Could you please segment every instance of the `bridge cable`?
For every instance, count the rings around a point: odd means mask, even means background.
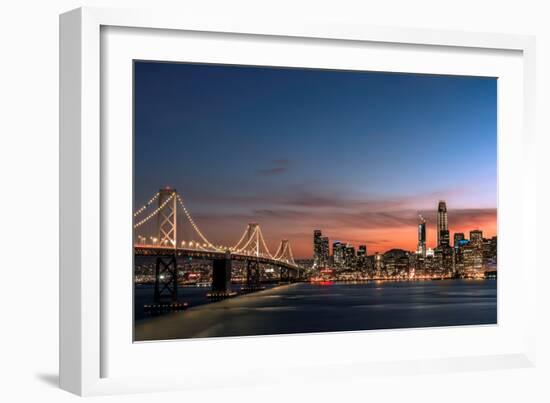
[[[179,194],[176,194],[177,199],[185,214],[189,222],[190,222],[194,229],[202,240],[209,246],[216,251],[221,251],[221,250],[212,244],[202,233],[198,227],[195,223],[184,204],[182,199]]]
[[[136,217],[143,212],[159,197],[160,193],[161,192],[157,192],[148,202],[135,212],[133,214],[134,217]]]
[[[147,222],[162,210],[163,207],[174,197],[173,195],[168,198],[158,207],[150,214],[146,217],[134,225],[133,228],[135,229],[139,227]]]

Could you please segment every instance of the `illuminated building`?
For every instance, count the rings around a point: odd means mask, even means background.
[[[382,256],[380,253],[376,252],[374,256],[374,276],[377,277],[381,277],[383,273],[382,272],[384,268],[384,264]]]
[[[370,255],[372,256],[365,256],[365,268],[366,272],[370,278],[376,277],[375,276],[375,255]]]
[[[441,229],[440,234],[439,246],[450,246],[450,237],[449,230],[442,230]]]
[[[355,249],[352,245],[348,244],[347,244],[345,248],[345,267],[349,269],[354,267],[355,265]]]
[[[497,260],[497,238],[496,236],[489,239],[483,239],[482,251],[483,259],[483,266],[485,270],[496,270]]]
[[[463,273],[464,277],[471,278],[479,278],[483,276],[483,255],[481,246],[475,243],[471,242],[470,243],[461,248],[462,257],[463,263]]]
[[[463,277],[465,273],[464,255],[463,252],[465,246],[469,244],[469,240],[463,239],[457,239],[456,234],[455,235],[455,239],[454,246],[455,256],[454,260],[455,264],[455,271],[459,276]]]
[[[480,278],[484,277],[483,241],[482,230],[472,230],[470,233],[470,239],[467,245],[461,248],[463,264],[464,266],[464,276],[468,278]]]
[[[453,247],[456,249],[458,249],[460,241],[465,240],[464,233],[455,233],[453,239]]]
[[[329,241],[327,237],[322,237],[322,230],[314,230],[313,237],[313,252],[314,267],[319,268],[327,267],[329,262]]]
[[[335,267],[339,267],[340,268],[344,266],[345,262],[345,251],[346,247],[343,243],[339,241],[335,241],[333,244],[333,259]]]
[[[476,244],[482,244],[483,240],[483,235],[481,230],[474,230],[470,231],[470,242]]]
[[[440,271],[442,275],[448,275],[452,273],[453,269],[453,249],[447,244],[443,243],[435,249],[434,252],[434,261],[435,269]]]
[[[418,225],[418,242],[417,253],[421,255],[422,257],[426,257],[426,224],[425,219],[421,216],[423,215],[419,215],[420,221],[421,221]]]
[[[437,246],[441,245],[443,231],[447,231],[446,236],[448,241],[448,222],[446,202],[444,201],[439,201],[438,207],[437,218],[437,226],[436,230],[437,234]]]
[[[330,256],[329,242],[329,238],[327,237],[322,237],[321,240],[321,261],[320,263],[325,267],[329,266]]]
[[[405,250],[399,249],[392,249],[383,254],[383,258],[385,270],[387,275],[392,276],[405,276],[408,274],[409,266],[409,258],[408,254]]]
[[[358,248],[356,259],[356,268],[360,270],[365,271],[367,270],[367,249],[366,245],[359,245]]]

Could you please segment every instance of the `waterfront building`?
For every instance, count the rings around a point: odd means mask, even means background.
[[[384,273],[383,274],[384,268],[384,264],[382,255],[378,252],[376,252],[374,256],[374,277],[382,277]]]
[[[474,242],[470,242],[470,243],[461,248],[462,257],[463,261],[463,276],[467,278],[482,278],[484,274],[483,271],[483,257],[482,248],[480,244]]]
[[[314,268],[323,268],[328,266],[329,262],[329,239],[322,236],[322,230],[314,230],[313,235],[313,252]]]
[[[387,275],[392,276],[404,277],[408,275],[409,271],[409,255],[407,251],[400,249],[392,249],[384,253],[383,258],[384,263],[385,271]]]
[[[454,256],[453,249],[447,244],[443,243],[435,249],[434,252],[434,269],[442,275],[448,275],[452,274],[453,270],[453,254]]]
[[[320,263],[325,267],[331,266],[330,265],[330,253],[329,238],[325,236],[321,237],[321,259]]]
[[[333,244],[333,260],[334,266],[338,268],[342,268],[345,264],[345,253],[346,245],[339,241],[335,241]]]
[[[462,248],[462,256],[464,267],[464,276],[468,278],[484,278],[484,241],[482,231],[477,229],[470,231],[470,236],[469,243]],[[485,256],[489,257],[490,253],[489,251]],[[490,250],[490,247],[486,247],[486,250]]]
[[[356,268],[361,271],[366,272],[367,270],[367,249],[366,245],[359,245],[358,247],[356,259]]]
[[[412,275],[423,274],[423,265],[424,259],[421,254],[415,253],[408,253],[408,271],[409,275]]]
[[[483,241],[482,248],[483,262],[483,266],[484,270],[496,270],[497,260],[497,236],[488,239],[484,238]]]
[[[344,257],[345,262],[344,264],[346,269],[351,269],[355,267],[355,259],[356,261],[355,249],[352,245],[348,244],[347,244],[345,248],[345,259]]]
[[[433,274],[435,265],[434,262],[434,258],[433,249],[431,254],[426,253],[428,254],[427,255],[423,262],[423,270],[425,275],[428,275]]]
[[[464,268],[465,270],[464,260],[463,247],[469,244],[469,240],[465,239],[456,239],[456,233],[455,235],[454,250],[455,258],[454,256],[455,267],[455,271],[460,277],[464,277]]]
[[[439,201],[438,207],[437,218],[437,226],[436,230],[437,236],[437,246],[441,245],[442,235],[442,231],[447,231],[447,239],[448,237],[448,222],[446,202],[444,201]]]
[[[426,222],[422,215],[419,215],[420,219],[420,223],[418,225],[418,238],[417,253],[423,257],[426,257]]]
[[[375,255],[370,255],[372,256],[365,256],[365,270],[368,276],[368,277],[373,278],[375,277]]]
[[[321,252],[321,243],[322,231],[320,230],[314,230],[313,233],[313,253],[314,267],[318,267],[320,266]]]

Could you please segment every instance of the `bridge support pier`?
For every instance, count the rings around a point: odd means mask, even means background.
[[[154,301],[155,303],[159,304],[165,295],[169,297],[173,303],[178,301],[177,276],[177,264],[175,255],[171,255],[169,256],[158,256],[156,260],[155,280]]]
[[[232,263],[230,254],[227,252],[225,258],[221,259],[214,259],[213,262],[212,294],[212,295],[219,294],[219,295],[226,294],[231,294],[231,273]]]

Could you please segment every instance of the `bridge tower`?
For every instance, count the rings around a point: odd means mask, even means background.
[[[259,223],[249,223],[247,228],[247,232],[245,238],[245,245],[247,245],[247,251],[256,256],[259,256],[260,245],[259,234]]]
[[[260,288],[261,275],[260,274],[260,265],[258,259],[260,255],[260,228],[258,223],[249,223],[248,225],[244,243],[247,247],[245,252],[251,257],[246,260],[246,291],[252,291]]]
[[[158,244],[161,246],[173,247],[175,249],[177,246],[177,196],[176,189],[166,187],[166,188],[159,190],[158,205],[159,211],[157,217],[157,222]]]
[[[276,256],[278,260],[290,264],[295,264],[295,263],[289,241],[288,239],[282,239]],[[291,282],[291,270],[287,267],[281,266],[279,267],[280,277],[280,282]]]
[[[178,296],[177,262],[176,258],[177,238],[177,194],[175,189],[167,187],[163,189],[159,190],[157,223],[158,245],[174,249],[174,252],[167,255],[161,255],[156,258],[155,282],[154,299],[155,303],[161,303],[166,295],[173,303],[177,302]]]

